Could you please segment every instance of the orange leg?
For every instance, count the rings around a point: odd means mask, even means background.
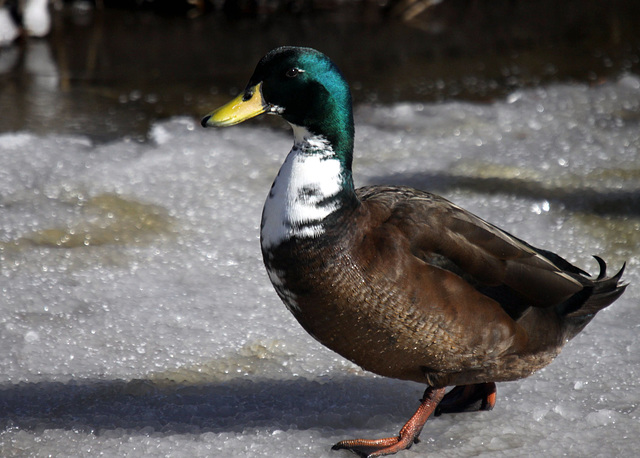
[[[457,386],[445,395],[442,401],[438,406],[434,415],[438,416],[444,413],[451,413],[475,411],[492,410],[495,405],[496,399],[496,386],[494,382],[484,383]]]
[[[445,395],[445,388],[435,389],[428,387],[416,412],[402,428],[397,436],[388,438],[370,440],[362,439],[346,440],[339,442],[332,447],[333,450],[346,449],[351,451],[363,457],[369,458],[393,454],[399,451],[410,448],[413,444],[419,441],[418,437],[422,430],[425,423],[432,414]]]

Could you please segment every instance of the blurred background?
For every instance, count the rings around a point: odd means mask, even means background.
[[[42,133],[50,132],[84,134],[99,142],[126,135],[144,142],[151,122],[180,114],[198,117],[242,89],[260,56],[279,45],[303,45],[318,48],[336,61],[350,81],[356,103],[389,103],[401,101],[439,101],[453,98],[489,102],[519,87],[573,81],[597,84],[627,72],[640,73],[640,3],[636,0],[491,0],[53,0],[0,0],[0,132],[27,130]]]

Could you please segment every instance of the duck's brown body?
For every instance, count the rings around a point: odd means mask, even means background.
[[[625,288],[617,286],[617,277],[591,280],[557,256],[552,261],[531,247],[438,196],[408,188],[369,187],[356,190],[360,203],[340,212],[328,223],[326,234],[314,239],[292,239],[263,254],[269,271],[278,273],[279,281],[273,282],[281,297],[304,328],[320,342],[364,368],[380,375],[426,383],[434,388],[518,379],[527,376],[551,362],[566,341],[582,329],[596,311],[614,301]]]

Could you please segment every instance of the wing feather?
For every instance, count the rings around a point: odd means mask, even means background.
[[[389,212],[385,224],[391,224],[399,228],[409,239],[414,255],[426,261],[455,272],[485,294],[497,297],[501,300],[538,307],[552,307],[560,304],[584,288],[585,284],[579,278],[585,273],[556,254],[537,249],[443,198],[429,193],[402,187],[376,187],[358,189],[359,197],[365,202],[369,200],[384,204]],[[507,311],[515,304],[503,304]]]

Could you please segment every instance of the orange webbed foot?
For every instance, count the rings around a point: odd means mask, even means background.
[[[410,448],[413,444],[419,442],[419,436],[428,418],[435,412],[436,408],[443,398],[445,394],[445,388],[435,389],[428,387],[416,412],[402,428],[396,437],[369,440],[365,439],[344,440],[339,442],[332,447],[333,450],[337,450],[344,449],[352,451],[362,457],[370,458],[394,454],[402,450]]]

